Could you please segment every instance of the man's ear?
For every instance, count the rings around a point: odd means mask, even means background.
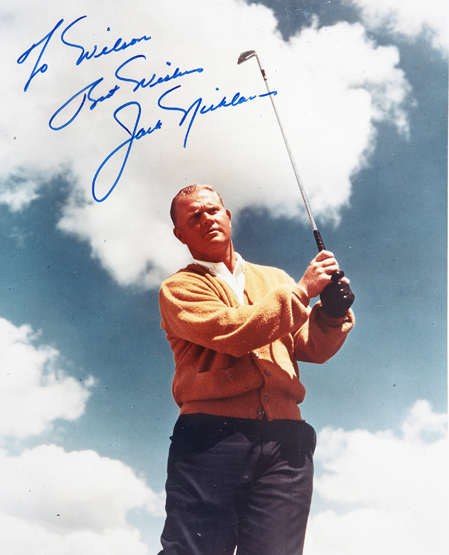
[[[230,211],[226,209],[226,213],[229,219],[230,222],[231,220],[231,213]]]
[[[173,232],[175,236],[178,240],[184,244],[185,244],[185,242],[182,237],[181,231],[177,228],[175,227],[173,230]]]

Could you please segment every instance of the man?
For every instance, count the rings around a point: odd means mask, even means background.
[[[237,555],[301,555],[312,493],[315,430],[302,419],[298,404],[304,399],[305,389],[300,381],[297,361],[324,363],[340,349],[354,323],[350,306],[354,298],[346,278],[327,288],[339,266],[331,253],[323,250],[314,258],[298,284],[281,270],[247,263],[235,252],[231,237],[231,214],[224,207],[221,197],[211,187],[195,185],[181,190],[173,200],[171,210],[175,235],[190,251],[195,262],[165,280],[160,291],[161,324],[173,350],[176,367],[173,383],[173,395],[181,410],[173,433],[168,462],[166,521],[161,540],[164,555],[232,555],[237,546]],[[322,293],[322,300],[310,310],[308,301]]]

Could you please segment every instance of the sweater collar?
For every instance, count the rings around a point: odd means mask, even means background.
[[[244,302],[244,291],[245,285],[244,262],[243,258],[237,253],[235,253],[236,259],[236,263],[233,274],[232,274],[223,262],[210,262],[193,259],[195,263],[206,270],[213,275],[222,279],[229,285],[236,295],[242,305]]]

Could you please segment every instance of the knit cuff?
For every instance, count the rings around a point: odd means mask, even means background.
[[[316,314],[319,314],[319,318],[322,323],[330,327],[336,328],[340,328],[344,324],[348,322],[352,324],[354,323],[354,316],[352,310],[348,308],[347,314],[343,317],[335,318],[325,315],[321,309],[321,304],[320,302],[316,304],[318,309]]]

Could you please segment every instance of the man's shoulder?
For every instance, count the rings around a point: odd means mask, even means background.
[[[166,285],[175,284],[179,282],[188,281],[195,279],[200,279],[205,276],[209,272],[197,264],[193,263],[183,268],[180,269],[176,272],[162,281],[162,286]]]

